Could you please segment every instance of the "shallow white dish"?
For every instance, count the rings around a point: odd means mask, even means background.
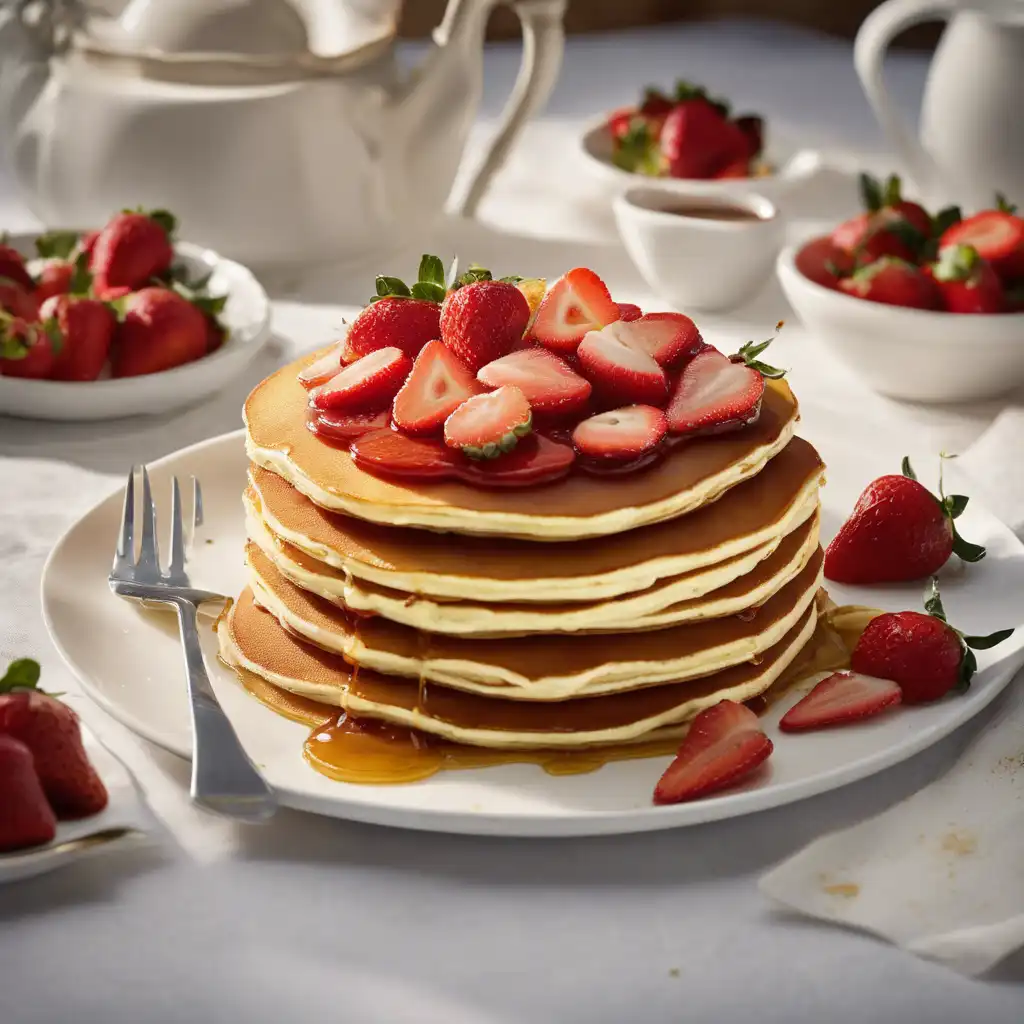
[[[613,141],[603,116],[584,130],[580,138],[580,147],[586,164],[590,170],[608,183],[619,187],[640,186],[662,189],[680,195],[695,197],[726,197],[755,192],[775,202],[781,201],[796,188],[817,174],[823,163],[820,152],[808,149],[797,149],[769,141],[766,158],[775,169],[772,174],[751,178],[713,180],[653,177],[621,169],[612,162]]]
[[[211,294],[228,294],[228,300],[221,318],[229,333],[219,350],[197,361],[159,373],[128,378],[78,382],[34,380],[0,376],[0,414],[43,420],[102,420],[128,416],[162,414],[206,398],[234,380],[269,339],[271,310],[268,295],[249,269],[208,249],[187,243],[175,245],[176,259],[186,265],[194,278],[211,274],[209,285]],[[28,257],[34,256],[35,234],[13,235],[7,242]]]
[[[799,272],[794,261],[800,246],[783,248],[776,262],[778,279],[788,301],[810,333],[879,393],[896,398],[930,402],[956,402],[996,397],[1024,383],[1024,313],[982,315],[958,314],[899,307],[863,300],[815,283]]]
[[[777,744],[770,771],[746,787],[718,797],[670,807],[652,807],[650,793],[668,758],[613,763],[591,774],[554,778],[531,764],[442,773],[420,783],[400,786],[359,786],[333,782],[311,770],[301,756],[307,728],[281,718],[255,701],[215,659],[216,643],[212,628],[201,629],[213,684],[246,749],[287,805],[331,816],[389,825],[459,833],[532,836],[607,834],[661,829],[741,815],[831,790],[885,768],[929,746],[980,711],[1004,688],[1024,658],[1024,631],[991,652],[979,652],[981,669],[967,695],[873,719],[861,726],[794,737],[778,734],[777,719],[792,701],[784,701],[764,722]],[[191,735],[174,617],[142,610],[109,594],[106,579],[123,497],[117,492],[91,510],[58,542],[43,572],[43,613],[55,645],[92,697],[131,729],[166,749],[188,757]],[[239,504],[247,467],[241,431],[189,447],[151,466],[157,501],[168,507],[171,474],[196,475],[203,481],[206,543],[196,544],[191,564],[196,584],[234,595],[246,582],[241,553],[245,533]],[[1005,526],[972,503],[959,524],[965,536],[989,547],[988,559],[964,572],[953,566],[943,588],[950,621],[970,632],[982,632],[1024,621],[1024,547]],[[865,483],[898,462],[900,453],[857,453],[837,434],[814,437],[830,469],[822,516],[825,536],[833,534]],[[836,601],[920,609],[921,586],[870,589],[829,587]]]

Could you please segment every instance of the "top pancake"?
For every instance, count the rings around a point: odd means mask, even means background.
[[[696,438],[669,451],[659,463],[643,471],[609,478],[578,472],[546,486],[492,490],[457,482],[421,483],[392,481],[359,470],[347,451],[319,440],[306,425],[307,393],[297,379],[298,372],[321,353],[315,353],[280,369],[257,386],[246,401],[247,452],[252,461],[279,475],[320,506],[380,524],[461,533],[520,537],[537,540],[570,540],[614,534],[675,517],[709,503],[740,482],[757,474],[791,439],[798,415],[797,402],[785,382],[768,382],[758,422],[746,428],[716,436]]]

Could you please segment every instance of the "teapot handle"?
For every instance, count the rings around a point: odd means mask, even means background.
[[[523,57],[513,89],[502,115],[500,125],[469,185],[460,200],[454,204],[453,212],[464,217],[473,217],[494,175],[504,163],[515,140],[523,126],[546,101],[557,79],[562,60],[564,45],[563,18],[567,0],[515,0],[511,5],[522,23]]]
[[[887,0],[866,18],[857,34],[854,51],[854,63],[863,88],[878,121],[890,144],[901,159],[918,189],[924,193],[944,191],[939,169],[895,108],[883,83],[883,64],[888,47],[896,36],[913,25],[936,20],[948,20],[957,8],[957,0]]]

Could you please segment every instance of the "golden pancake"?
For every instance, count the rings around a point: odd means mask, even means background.
[[[361,580],[406,593],[491,602],[539,602],[596,601],[648,589],[660,579],[688,573],[780,539],[807,517],[809,504],[816,504],[824,467],[813,446],[795,437],[757,476],[732,488],[712,505],[677,518],[622,534],[591,540],[537,544],[525,540],[448,535],[383,527],[320,508],[275,474],[252,466],[250,493],[255,496],[258,515],[275,534],[317,560]],[[623,480],[606,484],[613,491]]]
[[[797,656],[815,629],[818,613],[813,601],[756,663],[748,662],[697,678],[614,695],[583,698],[552,703],[534,703],[477,696],[441,686],[381,675],[361,667],[357,672],[344,659],[296,638],[280,626],[274,617],[256,605],[247,589],[218,625],[222,657],[228,663],[293,693],[338,706],[362,717],[375,718],[419,729],[458,743],[499,748],[561,748],[640,741],[674,726],[680,729],[702,709],[723,699],[746,701],[767,690]]]
[[[711,502],[742,481],[758,474],[792,437],[797,418],[797,402],[785,382],[768,382],[757,423],[741,430],[689,440],[668,451],[661,460],[643,471],[610,477],[578,472],[549,485],[523,488],[487,489],[458,482],[431,483],[395,482],[360,470],[346,450],[323,442],[306,425],[307,394],[295,375],[321,353],[315,353],[284,367],[258,385],[245,402],[246,450],[252,461],[278,474],[317,504],[359,518],[386,525],[544,540],[569,540],[616,534],[675,517]]]
[[[384,673],[426,679],[452,687],[534,701],[559,700],[580,695],[613,692],[702,675],[760,656],[799,620],[820,585],[823,556],[819,547],[799,574],[751,614],[679,625],[640,634],[572,635],[489,639],[459,638],[423,633],[378,617],[362,618],[303,590],[288,581],[258,547],[250,542],[245,551],[256,601],[269,609],[286,627],[319,646],[342,655],[357,665]]]

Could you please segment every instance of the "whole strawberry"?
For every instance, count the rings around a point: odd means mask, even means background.
[[[59,338],[60,346],[51,374],[52,379],[74,381],[91,381],[97,379],[107,360],[115,330],[116,319],[110,307],[97,300],[61,293],[45,301],[40,312],[51,338]]]
[[[413,359],[426,343],[439,337],[440,305],[431,301],[402,297],[385,297],[364,308],[352,324],[348,337],[348,348],[354,357],[360,358],[382,348],[397,347]]]
[[[169,269],[173,260],[172,238],[176,227],[176,219],[168,211],[159,210],[151,212],[125,211],[114,216],[97,236],[91,250],[90,267],[95,278],[96,292],[102,299],[122,294],[121,289],[133,290],[142,288]]]
[[[135,376],[159,372],[199,359],[207,353],[208,331],[206,317],[198,308],[173,290],[159,287],[149,287],[133,293],[125,299],[124,320],[117,326],[112,352],[113,377]]]
[[[987,261],[981,258],[977,250],[971,245],[959,244],[940,249],[938,260],[927,269],[942,293],[943,305],[948,312],[967,314],[1003,312],[1006,307],[1003,284],[995,271]]]
[[[860,190],[864,211],[837,227],[831,235],[832,241],[840,248],[855,255],[860,263],[868,263],[884,254],[914,262],[918,253],[933,233],[932,217],[919,204],[902,199],[900,177],[892,175],[883,183],[867,174],[860,174]]]
[[[47,800],[35,768],[32,752],[24,743],[12,736],[0,733],[0,853],[36,846],[52,841],[56,834],[57,821]]]
[[[0,310],[29,322],[36,322],[39,318],[39,301],[33,293],[8,280],[0,279]]]
[[[44,379],[51,376],[59,351],[59,339],[55,337],[39,322],[32,322],[0,311],[0,375],[23,378]]]
[[[851,666],[855,672],[896,682],[901,687],[903,703],[919,703],[937,700],[953,689],[966,689],[977,667],[974,650],[990,649],[1013,634],[1013,629],[1002,630],[986,636],[965,636],[947,623],[936,581],[933,577],[925,606],[928,614],[911,611],[883,614],[871,620],[861,635],[851,657]]]
[[[440,320],[441,340],[465,365],[475,372],[487,364],[509,353],[521,340],[531,318],[530,307],[522,292],[513,283],[502,281],[480,280],[461,287],[448,294],[442,306]]]
[[[941,298],[936,283],[917,267],[906,261],[891,256],[887,256],[857,270],[852,276],[844,278],[839,282],[839,289],[852,296],[874,302],[911,308],[936,309],[941,306]]]
[[[666,118],[660,140],[661,154],[670,176],[678,178],[705,179],[714,175],[718,169],[737,157],[745,156],[748,144],[743,132],[734,124],[728,121],[722,110],[705,97],[699,95],[679,103]]]
[[[955,553],[964,561],[975,562],[984,557],[986,549],[963,540],[953,524],[967,506],[968,498],[962,495],[944,495],[940,481],[940,493],[938,498],[918,482],[908,458],[903,458],[902,475],[887,475],[873,481],[861,494],[851,514],[828,546],[824,562],[824,575],[832,581],[850,584],[869,584],[920,579],[932,575]]]
[[[22,288],[30,291],[35,287],[35,283],[27,270],[23,256],[14,248],[5,244],[0,244],[0,279],[6,279]]]

